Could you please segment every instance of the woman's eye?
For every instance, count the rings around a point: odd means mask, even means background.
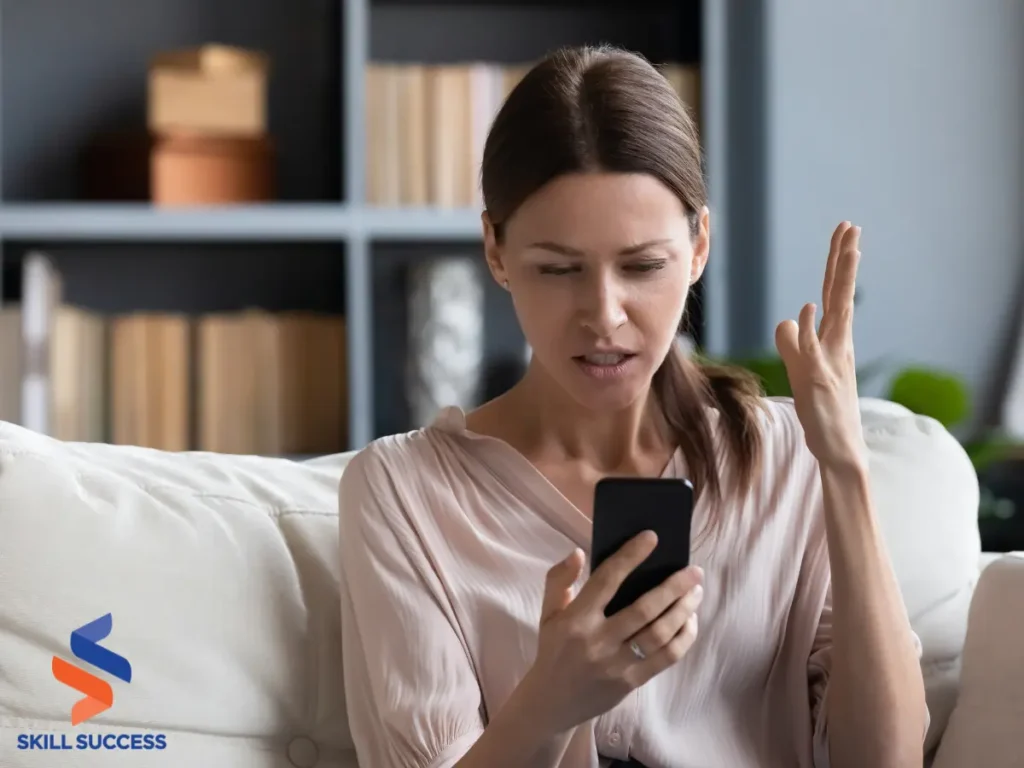
[[[666,260],[648,260],[624,265],[623,269],[628,272],[641,273],[646,273],[661,269],[665,266]],[[581,267],[577,265],[570,266],[550,265],[543,265],[539,267],[540,274],[553,275],[564,275],[581,271]]]
[[[665,260],[654,260],[650,261],[647,261],[635,263],[627,266],[630,271],[641,272],[649,272],[663,268],[665,264]]]

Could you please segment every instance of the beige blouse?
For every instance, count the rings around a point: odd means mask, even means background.
[[[576,546],[589,551],[590,522],[524,456],[503,441],[467,431],[462,411],[449,408],[427,429],[379,439],[353,458],[341,481],[340,507],[342,643],[349,722],[362,768],[445,768],[458,762],[512,693],[534,658],[545,573]],[[680,663],[656,677],[591,724],[562,761],[561,768],[592,768],[632,757],[650,768],[826,768],[828,761],[823,701],[827,691],[831,644],[829,571],[819,475],[790,400],[769,400],[763,471],[746,501],[717,511],[723,521],[713,538],[699,538],[710,510],[706,499],[695,507],[693,561],[706,571],[698,641]],[[665,475],[686,476],[681,453],[677,452]]]

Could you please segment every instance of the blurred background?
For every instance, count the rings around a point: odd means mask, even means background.
[[[786,394],[772,350],[775,325],[818,298],[830,232],[844,218],[863,226],[856,342],[864,395],[888,397],[947,424],[978,466],[989,549],[1022,544],[1024,394],[1024,3],[997,0],[816,3],[809,0],[636,0],[632,2],[463,0],[0,0],[0,418],[65,439],[299,457],[361,447],[377,436],[421,426],[445,402],[469,406],[510,386],[528,358],[508,297],[482,272],[477,165],[489,120],[527,66],[559,44],[611,42],[639,51],[658,64],[700,121],[714,221],[711,262],[691,307],[687,340],[707,355],[744,363],[762,374],[768,393]]]

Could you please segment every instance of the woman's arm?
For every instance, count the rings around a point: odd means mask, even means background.
[[[822,321],[815,330],[816,304],[805,304],[797,321],[784,321],[776,328],[776,343],[787,371],[797,415],[804,430],[807,446],[818,461],[823,491],[825,523],[832,578],[832,661],[825,703],[831,767],[866,766],[881,768],[921,765],[927,714],[922,677],[914,641],[900,593],[882,540],[870,495],[867,451],[861,421],[852,329],[859,257],[860,228],[843,221],[832,234],[822,293]]]
[[[458,622],[433,565],[411,525],[401,476],[389,467],[383,449],[370,447],[351,460],[340,484],[341,629],[345,687],[349,724],[361,764],[369,768],[558,768],[566,755],[565,765],[597,767],[591,728],[559,732],[539,718],[551,693],[544,682],[528,672],[503,706],[484,720],[482,691],[472,661],[458,633]]]
[[[545,768],[557,768],[566,756],[571,755],[566,764],[574,766],[591,766],[590,754],[593,748],[593,741],[587,729],[582,726],[567,732],[553,732],[535,717],[537,696],[543,696],[543,689],[527,675],[515,690],[510,698],[489,724],[484,732],[454,768]]]
[[[923,763],[923,746],[928,717],[919,660],[902,597],[881,535],[871,499],[867,467],[831,468],[823,464],[820,470],[832,580],[832,649],[826,710],[831,768],[858,768],[869,765],[879,768],[918,766]]]

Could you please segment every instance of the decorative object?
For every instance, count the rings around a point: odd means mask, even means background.
[[[190,135],[166,135],[156,139],[151,158],[151,197],[154,204],[164,206],[186,206],[266,202],[274,199],[274,149],[269,137],[233,137]]]
[[[150,64],[147,97],[147,125],[155,143],[151,151],[150,194],[153,204],[165,206],[217,205],[271,201],[274,197],[275,148],[268,131],[267,104],[269,58],[260,52],[220,45],[207,45],[196,48],[160,53]]]
[[[428,424],[441,408],[453,405],[468,409],[478,404],[484,373],[484,289],[478,257],[454,256],[434,259],[414,266],[409,273],[409,294],[407,379],[406,390],[411,421],[416,427]]]
[[[267,133],[267,98],[269,58],[261,52],[228,46],[211,44],[189,49],[169,51],[156,55],[150,63],[147,87],[147,126],[155,134],[197,133],[207,135],[259,137]]]

